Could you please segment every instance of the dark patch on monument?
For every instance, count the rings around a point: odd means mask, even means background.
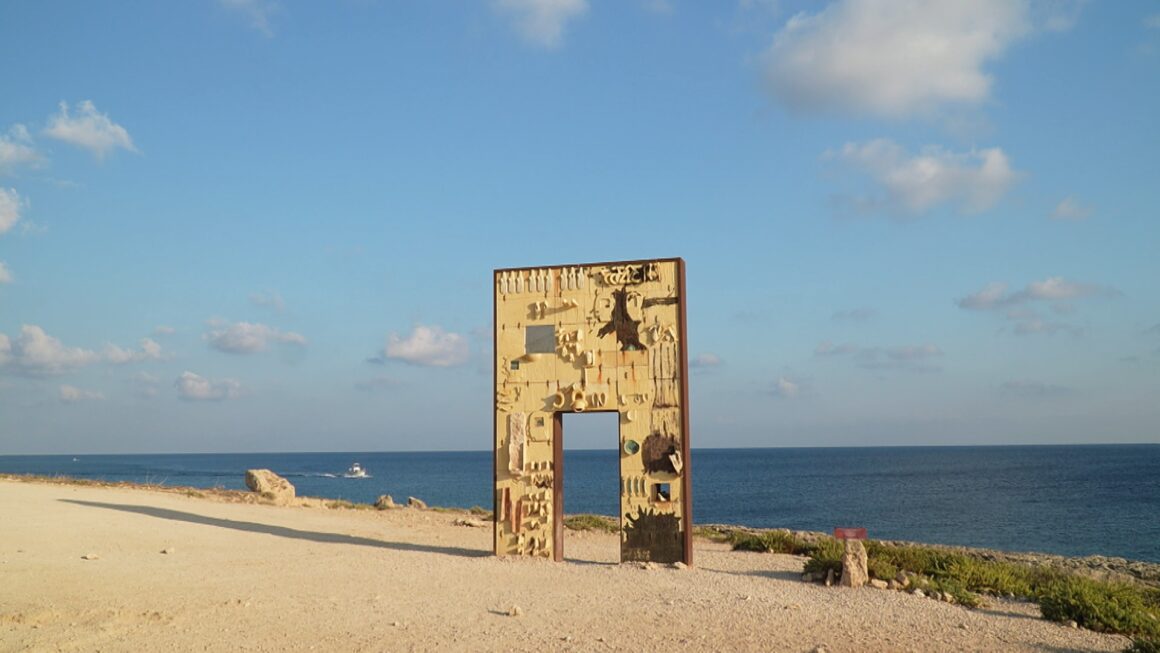
[[[680,528],[680,519],[676,514],[656,512],[650,509],[643,509],[636,516],[630,515],[626,516],[625,539],[622,549],[622,558],[627,561],[638,561],[664,563],[683,561],[683,540]]]
[[[599,338],[614,332],[622,352],[648,349],[639,341],[639,331],[640,321],[634,321],[629,317],[627,305],[627,288],[613,291],[614,305],[610,322],[601,328],[598,334]]]
[[[668,473],[675,474],[679,473],[672,461],[672,456],[680,451],[679,444],[676,438],[662,435],[658,433],[653,433],[644,440],[641,450],[642,459],[646,473]]]
[[[660,305],[674,305],[678,303],[678,297],[664,297],[662,298],[645,298],[642,303],[642,308],[647,308]]]

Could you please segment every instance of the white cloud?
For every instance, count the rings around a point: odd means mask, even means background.
[[[771,392],[774,396],[784,398],[794,398],[800,395],[801,389],[800,384],[785,377],[780,377],[775,383]]]
[[[0,284],[8,284],[12,282],[13,278],[10,271],[5,262],[0,261]]]
[[[1008,284],[1000,282],[989,283],[981,290],[961,298],[956,302],[959,307],[967,310],[990,311],[1004,310],[1003,316],[1014,325],[1014,334],[1022,335],[1066,333],[1076,336],[1084,335],[1084,329],[1065,322],[1044,319],[1034,307],[1038,304],[1048,304],[1052,312],[1058,315],[1068,315],[1076,310],[1069,300],[1097,297],[1111,297],[1121,294],[1115,288],[1095,284],[1076,282],[1057,276],[1029,283],[1025,288],[1008,293]]]
[[[892,118],[931,113],[943,105],[977,105],[989,99],[993,78],[983,69],[988,62],[998,59],[1006,49],[1033,29],[1028,3],[1015,0],[969,0],[933,2],[926,0],[838,0],[815,14],[801,12],[787,21],[763,56],[765,79],[776,98],[794,110],[845,113],[865,113]]]
[[[555,48],[561,44],[564,30],[568,22],[586,13],[588,9],[588,0],[494,0],[492,4],[495,9],[509,15],[515,20],[516,28],[524,39],[534,45],[546,48]]]
[[[20,372],[32,374],[58,374],[71,369],[96,363],[101,360],[100,355],[94,351],[63,345],[60,340],[46,334],[41,327],[34,325],[23,325],[20,334],[14,341],[5,336],[0,341],[0,362],[13,366]]]
[[[23,208],[27,205],[26,201],[22,199],[15,189],[7,189],[0,187],[0,235],[4,234],[14,226],[20,219]]]
[[[370,360],[374,362],[383,362],[387,359],[399,360],[412,365],[442,367],[448,367],[462,364],[467,361],[469,352],[466,338],[460,334],[444,331],[441,327],[417,325],[408,337],[402,338],[396,333],[391,333],[388,337],[383,356]]]
[[[884,370],[895,369],[917,371],[938,371],[942,369],[931,361],[943,355],[943,350],[932,344],[889,346],[861,346],[854,344],[834,344],[828,341],[823,341],[816,346],[814,352],[815,357],[847,357],[853,360],[858,367],[870,370]]]
[[[87,400],[104,400],[105,396],[99,392],[83,390],[79,388],[69,385],[61,385],[59,388],[59,398],[64,403],[74,403]]]
[[[715,354],[706,352],[696,355],[690,362],[690,366],[694,368],[710,368],[720,366],[722,362],[721,358]]]
[[[109,343],[102,352],[76,347],[68,347],[58,339],[47,334],[39,325],[23,325],[19,336],[12,340],[6,335],[0,333],[0,366],[9,366],[21,373],[35,375],[55,375],[77,368],[100,363],[123,364],[162,359],[163,355],[161,345],[148,338],[141,339],[139,350],[126,349]]]
[[[257,307],[269,309],[277,313],[281,313],[285,311],[285,302],[278,292],[259,292],[259,293],[250,293],[249,298],[250,303]]]
[[[0,135],[0,173],[9,173],[20,165],[36,166],[43,160],[41,156],[32,145],[31,137],[26,127],[20,123],[11,127],[7,134]]]
[[[241,392],[241,384],[233,379],[211,380],[190,371],[184,371],[177,379],[174,384],[177,389],[179,398],[192,401],[219,401],[238,397]]]
[[[274,34],[271,23],[272,16],[280,11],[280,4],[271,0],[219,0],[219,4],[226,9],[240,13],[248,19],[252,27],[268,37],[272,37]]]
[[[68,103],[61,101],[59,113],[50,117],[45,133],[52,138],[89,150],[99,159],[118,148],[133,152],[137,151],[127,130],[109,119],[107,115],[99,112],[91,101],[85,100],[77,105],[75,116],[70,114]]]
[[[264,351],[272,343],[306,346],[307,342],[305,337],[295,332],[284,332],[270,326],[258,323],[241,322],[227,324],[217,321],[210,321],[211,329],[202,336],[213,348],[226,353],[246,354]]]
[[[1059,301],[1101,296],[1116,296],[1120,292],[1111,287],[1094,284],[1069,281],[1062,277],[1057,276],[1029,283],[1025,288],[1011,293],[1007,293],[1008,284],[1000,282],[989,283],[981,290],[959,299],[956,303],[962,308],[972,310],[991,310],[1011,307],[1038,301]],[[1029,312],[1008,314],[1013,319],[1028,317]]]
[[[851,203],[859,210],[918,215],[941,205],[954,205],[961,213],[976,213],[989,209],[997,203],[1018,180],[1021,174],[1013,169],[1007,156],[1000,148],[991,148],[960,153],[950,152],[938,146],[928,146],[912,156],[899,145],[887,139],[879,139],[863,143],[847,143],[839,153],[827,152],[825,157],[836,159],[868,176],[884,192],[873,196],[854,197]]]
[[[1073,220],[1077,221],[1086,219],[1092,215],[1092,207],[1081,204],[1073,195],[1065,198],[1055,207],[1050,215],[1051,219],[1056,220]]]
[[[1001,307],[1009,301],[1006,294],[1007,284],[1002,282],[990,282],[982,290],[968,295],[960,299],[955,303],[961,308],[975,310],[984,310]]]
[[[137,351],[127,349],[111,344],[106,345],[103,355],[105,361],[115,364],[122,364],[162,359],[162,347],[155,341],[149,338],[143,338],[140,342],[141,349]]]

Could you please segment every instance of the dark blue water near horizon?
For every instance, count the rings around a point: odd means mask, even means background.
[[[1160,445],[1083,445],[1065,446],[694,449],[691,458],[694,522],[829,531],[835,526],[867,526],[871,537],[1072,555],[1099,554],[1160,563]],[[192,454],[35,456],[0,456],[0,472],[244,490],[245,469],[268,468],[288,478],[302,495],[371,503],[381,494],[419,497],[432,505],[492,508],[491,459],[489,451],[419,453],[403,452]],[[619,498],[617,451],[571,450],[564,452],[565,512],[617,515]],[[356,460],[372,477],[352,480],[341,475]]]

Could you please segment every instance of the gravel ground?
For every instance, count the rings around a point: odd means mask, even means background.
[[[240,504],[145,490],[0,480],[0,651],[437,651],[722,651],[1018,651],[1120,651],[1129,640],[1043,621],[1035,605],[993,600],[987,608],[972,610],[891,590],[829,588],[801,582],[802,557],[729,551],[727,546],[697,539],[693,569],[617,564],[617,537],[601,533],[568,533],[564,563],[490,556],[491,528],[454,525],[465,515],[412,509],[373,511]]]

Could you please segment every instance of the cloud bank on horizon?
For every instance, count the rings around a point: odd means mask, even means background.
[[[478,449],[490,442],[491,268],[680,255],[688,261],[694,447],[698,446],[1160,442],[1160,308],[1156,171],[1160,156],[1160,40],[1155,9],[1148,2],[844,0],[697,4],[653,1],[604,5],[581,0],[485,0],[453,6],[293,5],[272,0],[208,0],[175,8],[82,7],[64,18],[36,4],[13,7],[0,31],[0,54],[40,62],[42,70],[13,70],[0,116],[0,452]],[[213,52],[178,45],[218,42]]]

